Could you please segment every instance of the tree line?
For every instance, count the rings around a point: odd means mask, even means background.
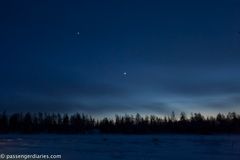
[[[147,116],[141,116],[140,114],[132,115],[123,115],[125,116],[116,115],[115,118],[104,118],[99,120],[87,115],[78,113],[70,115],[66,114],[59,114],[51,113],[53,114],[41,113],[22,113],[6,114],[6,112],[2,112],[0,115],[0,133],[61,133],[65,134],[72,133],[70,134],[79,133],[85,134],[96,133],[111,133],[134,134],[144,134],[167,133],[196,133],[200,134],[223,133],[240,133],[240,115],[233,112],[226,114],[222,114],[220,113],[215,116],[211,116],[205,117],[200,113],[196,113],[192,114],[188,117],[183,111],[180,115],[176,116],[174,112],[169,116],[161,117],[153,115]]]

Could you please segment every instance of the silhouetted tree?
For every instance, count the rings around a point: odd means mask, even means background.
[[[0,113],[0,133],[90,133],[94,130],[97,130],[103,133],[119,133],[136,134],[159,133],[228,133],[240,133],[240,115],[234,112],[230,112],[226,115],[220,113],[216,115],[216,117],[211,116],[205,118],[201,113],[197,113],[191,114],[190,118],[182,111],[178,119],[173,111],[170,116],[161,118],[157,116],[153,115],[143,117],[139,114],[133,115],[127,115],[122,116],[116,115],[114,119],[104,118],[101,120],[96,120],[90,116],[78,113],[71,115],[66,114],[62,115],[53,113],[54,114],[40,113],[36,114],[26,113],[25,114],[19,113],[15,113],[8,116],[5,111],[4,113]]]

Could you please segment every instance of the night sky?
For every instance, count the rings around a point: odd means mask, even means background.
[[[137,113],[146,114],[166,115],[174,111],[178,113],[182,111],[187,113],[200,112],[206,115],[211,115],[219,112],[226,113],[230,111],[240,112],[240,0],[201,0],[189,1],[169,0],[163,1],[143,0],[79,1],[42,0],[36,1],[5,0],[0,2],[0,111],[15,112],[55,112],[68,113],[81,112],[98,116],[107,116],[117,114],[133,114]]]

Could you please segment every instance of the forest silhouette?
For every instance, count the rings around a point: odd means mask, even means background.
[[[116,115],[115,118],[103,118],[100,120],[87,115],[78,113],[70,115],[68,114],[50,113],[52,114],[44,113],[21,113],[7,114],[5,111],[0,114],[0,133],[24,133],[28,134],[37,133],[42,133],[77,134],[77,133],[84,134],[102,133],[117,134],[148,134],[169,133],[212,134],[229,133],[240,134],[240,115],[234,112],[230,112],[227,114],[222,114],[220,113],[215,116],[211,116],[205,117],[200,113],[196,113],[192,114],[188,117],[183,111],[177,117],[174,112],[169,116],[161,117],[153,115],[147,116],[141,116],[140,114],[132,115],[123,115],[125,116]]]

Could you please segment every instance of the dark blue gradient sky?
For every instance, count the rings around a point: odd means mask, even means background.
[[[240,111],[240,0],[216,0],[176,1],[170,0],[162,1],[144,0],[79,1],[67,1],[53,0],[29,1],[9,0],[0,2],[0,76],[0,110],[5,110],[9,112],[29,111],[34,112],[42,111],[57,112],[83,112],[97,116],[128,113],[157,114],[164,115],[172,111],[199,112],[210,115],[220,112]]]

